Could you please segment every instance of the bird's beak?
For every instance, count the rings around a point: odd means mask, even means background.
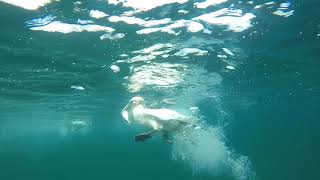
[[[131,122],[129,120],[129,111],[132,105],[132,103],[130,102],[122,109],[121,113],[122,117],[130,124]]]

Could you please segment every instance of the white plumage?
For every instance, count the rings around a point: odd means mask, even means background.
[[[139,135],[135,137],[135,141],[143,141],[151,137],[151,134],[161,131],[166,135],[167,133],[177,129],[181,124],[188,124],[188,117],[170,109],[150,109],[144,107],[144,99],[141,97],[133,97],[129,102],[123,109],[121,113],[124,119],[130,124],[139,124],[152,129],[150,132]]]

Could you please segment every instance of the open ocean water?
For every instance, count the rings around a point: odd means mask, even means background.
[[[320,12],[320,1],[314,0],[299,1],[289,0],[271,1],[195,0],[81,0],[77,1],[67,0],[54,1],[48,0],[0,0],[0,180],[100,180],[104,179],[173,180],[249,179],[264,180],[320,180],[320,135],[319,108],[320,96]],[[184,137],[176,135],[172,144],[166,143],[159,135],[145,142],[134,142],[133,137],[147,130],[142,126],[126,124],[120,112],[133,96],[142,96],[149,107],[172,109],[194,118],[211,132],[189,128]]]

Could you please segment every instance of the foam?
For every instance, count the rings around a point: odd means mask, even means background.
[[[140,50],[134,51],[131,53],[135,54],[140,53],[144,54],[148,54],[164,48],[170,48],[174,47],[174,45],[169,43],[158,43],[156,44],[155,44],[151,46]]]
[[[176,35],[180,34],[176,32],[175,29],[183,28],[187,28],[187,32],[188,31],[193,33],[201,31],[205,31],[205,30],[204,26],[200,23],[195,21],[180,19],[182,20],[178,20],[173,23],[166,26],[160,27],[151,28],[147,28],[136,31],[137,34],[148,34],[158,32],[162,32],[175,35]]]
[[[284,17],[288,17],[292,15],[293,15],[294,11],[295,10],[287,11],[289,12],[284,12],[284,11],[279,9],[279,10],[274,11],[273,14],[276,15]]]
[[[111,33],[116,30],[113,30],[115,29],[109,27],[91,24],[87,25],[71,24],[65,23],[58,21],[54,21],[42,26],[33,27],[29,29],[38,31],[57,32],[63,33],[80,32],[86,31],[90,32],[103,31]]]
[[[152,60],[156,58],[156,56],[149,54],[147,55],[138,55],[131,58],[127,60],[128,63],[132,63],[142,61],[148,61]]]
[[[116,65],[111,65],[110,68],[114,73],[116,73],[120,72],[120,67]]]
[[[195,55],[196,56],[201,56],[208,55],[208,51],[207,50],[203,50],[196,48],[184,48],[180,50],[173,55],[178,56],[187,56],[191,54]]]
[[[204,9],[210,6],[212,6],[220,4],[229,1],[227,0],[207,0],[203,2],[198,2],[194,3],[195,7],[202,9]]]
[[[233,52],[232,54],[232,51],[226,48],[222,48],[223,51],[229,55],[234,56],[235,56]]]
[[[135,24],[146,27],[151,27],[164,24],[167,24],[171,22],[171,20],[170,18],[166,18],[158,20],[149,20],[149,21],[141,19],[141,18],[132,17],[122,16],[112,16],[107,19],[111,22],[123,22],[130,25]]]
[[[101,11],[97,10],[90,10],[89,15],[94,18],[98,18],[97,19],[109,16],[109,15]]]
[[[206,22],[210,24],[217,25],[227,26],[227,30],[233,31],[236,32],[241,32],[251,27],[252,27],[251,20],[256,17],[255,16],[254,14],[250,13],[246,13],[243,15],[241,10],[233,10],[225,8],[222,9],[214,12],[213,12],[201,15],[197,17],[193,18],[193,20],[198,20]]]
[[[182,14],[186,14],[190,12],[186,10],[178,10],[177,12]]]
[[[227,64],[226,68],[231,70],[235,70],[235,67],[228,65]]]
[[[292,15],[293,15],[294,11],[295,10],[291,10],[289,9],[291,4],[290,2],[284,2],[286,3],[281,3],[279,8],[275,11],[274,10],[273,14],[276,15],[284,17],[288,17]]]
[[[272,1],[259,5],[257,5],[253,8],[255,9],[259,9],[263,7],[267,6],[271,7],[269,6],[276,4]]]
[[[198,32],[205,29],[204,28],[204,27],[201,23],[193,21],[190,21],[187,25],[187,30],[190,32],[195,33],[193,32]]]
[[[156,1],[148,0],[109,0],[108,3],[111,4],[116,5],[120,4],[125,7],[129,7],[141,12],[142,11],[148,11],[157,7],[158,7],[169,4],[176,3],[182,4],[188,2],[188,0],[160,0]]]
[[[78,19],[77,22],[79,24],[92,24],[95,22],[91,20],[86,20]]]
[[[85,90],[85,88],[81,86],[72,85],[71,88],[72,89],[81,90]]]
[[[108,34],[101,35],[99,38],[102,40],[106,39],[115,40],[121,39],[125,37],[125,34],[124,33],[120,33],[112,34],[106,33]]]
[[[52,15],[47,15],[49,16],[46,16],[42,18],[35,18],[31,20],[26,21],[27,26],[43,26],[48,24],[52,22],[56,17]]]
[[[26,0],[0,0],[0,1],[16,6],[29,10],[36,10],[41,7],[46,5],[52,2],[52,0],[28,0],[30,1]],[[59,0],[54,0],[57,1]]]

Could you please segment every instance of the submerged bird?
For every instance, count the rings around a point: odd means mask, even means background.
[[[139,124],[150,128],[151,131],[135,136],[135,141],[144,141],[152,137],[152,133],[153,134],[157,132],[161,132],[164,138],[168,139],[168,134],[173,131],[177,130],[179,128],[183,125],[187,125],[196,126],[191,123],[191,118],[187,116],[181,114],[173,110],[169,109],[151,109],[145,108],[144,99],[141,97],[133,97],[129,102],[123,109],[121,112],[121,114],[126,121],[130,124]]]

